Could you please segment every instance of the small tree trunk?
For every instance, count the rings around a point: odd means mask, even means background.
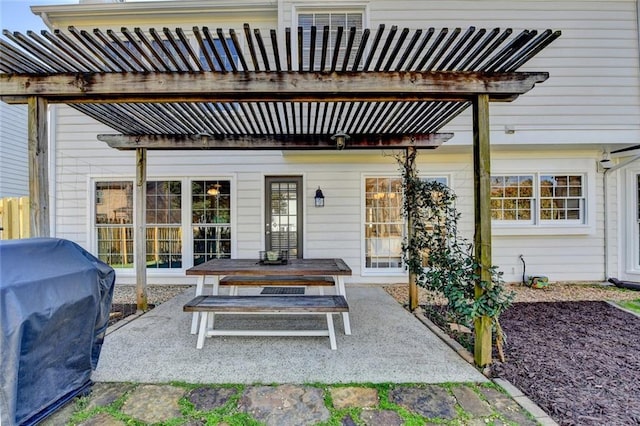
[[[409,273],[409,309],[413,312],[418,306],[418,299],[417,278],[416,273],[410,270]],[[409,242],[409,258],[414,259],[416,254],[416,250],[411,242],[413,238],[414,228],[414,212],[410,211],[407,211],[407,239]],[[415,161],[416,151],[414,147],[408,147],[406,155],[406,162],[405,167],[412,179],[416,175],[415,166]],[[415,192],[413,190],[409,190],[405,196],[414,196]],[[416,201],[411,199],[407,206],[414,206]]]

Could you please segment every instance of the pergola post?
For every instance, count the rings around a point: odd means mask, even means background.
[[[49,207],[48,157],[47,107],[48,103],[45,98],[31,95],[28,99],[28,151],[29,185],[30,231],[30,237],[50,237]]]
[[[474,243],[476,259],[479,265],[478,269],[479,280],[489,283],[491,282],[491,273],[490,269],[492,261],[491,248],[491,219],[490,196],[490,141],[489,118],[489,99],[487,95],[482,94],[474,97],[473,102],[473,153],[474,175],[474,208],[475,226]],[[476,365],[482,367],[491,363],[492,357],[492,330],[491,317],[483,316],[475,320],[475,337],[474,356]],[[479,282],[475,282],[475,298],[480,297],[484,292]]]
[[[138,148],[136,151],[136,175],[135,198],[135,229],[134,236],[135,254],[134,259],[136,274],[136,301],[138,310],[147,311],[148,309],[146,287],[147,282],[146,271],[146,171],[147,165],[146,160],[147,148]]]
[[[419,302],[418,298],[417,277],[415,272],[409,270],[409,309],[413,312],[418,306]],[[406,149],[406,160],[407,164],[405,166],[412,178],[415,177],[416,172],[415,167],[415,161],[416,151],[415,147],[410,147]],[[411,242],[413,237],[414,225],[413,215],[409,212],[407,212],[408,221],[407,226],[407,241],[410,241],[409,250],[413,250]],[[413,194],[415,191],[408,191],[409,194]],[[408,205],[416,205],[413,202]]]

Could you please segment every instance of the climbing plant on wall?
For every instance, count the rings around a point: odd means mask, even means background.
[[[499,316],[512,303],[513,293],[506,290],[502,278],[502,273],[494,266],[489,267],[491,282],[481,281],[478,271],[480,266],[474,255],[473,244],[460,235],[458,225],[460,214],[456,208],[456,194],[446,185],[440,182],[420,179],[413,168],[414,158],[396,157],[402,171],[404,196],[403,213],[411,228],[403,245],[403,260],[410,273],[415,274],[417,285],[441,294],[447,299],[448,312],[453,320],[472,329],[475,319],[482,317],[490,317],[495,334],[495,342],[502,358],[503,335],[499,322]],[[478,293],[477,288],[484,290]]]

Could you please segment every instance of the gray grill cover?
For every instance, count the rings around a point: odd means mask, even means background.
[[[71,241],[51,238],[0,241],[0,320],[1,330],[0,351],[2,370],[0,377],[0,396],[1,424],[6,425],[35,423],[89,387],[92,370],[96,368],[109,318],[116,274],[113,269]]]

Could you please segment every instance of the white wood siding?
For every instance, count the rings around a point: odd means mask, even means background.
[[[305,228],[304,257],[343,257],[355,272],[350,282],[404,282],[403,276],[361,277],[362,209],[362,175],[396,174],[398,169],[394,158],[386,154],[323,153],[282,155],[278,152],[244,153],[205,152],[174,152],[169,156],[156,151],[148,154],[148,179],[190,177],[235,176],[236,209],[234,215],[236,233],[235,250],[238,257],[255,257],[264,246],[264,177],[268,175],[302,175],[304,179]],[[110,149],[95,139],[97,124],[88,118],[79,116],[71,109],[62,106],[57,120],[65,131],[58,133],[57,216],[56,228],[58,236],[71,239],[91,248],[90,178],[133,178],[135,157],[133,152],[121,152]],[[603,275],[602,198],[601,180],[598,176],[595,189],[597,209],[594,218],[596,232],[573,235],[494,235],[494,263],[500,266],[507,281],[519,281],[523,270],[518,255],[523,254],[527,265],[527,272],[547,275],[554,280],[598,280]],[[425,150],[419,156],[418,170],[424,175],[448,175],[452,186],[458,196],[458,208],[462,215],[461,231],[466,238],[473,239],[473,173],[470,154],[448,155]],[[584,162],[593,163],[594,174],[597,152],[580,152],[582,160],[559,158],[556,152],[538,152],[529,155],[532,164],[545,163],[545,170],[583,170]],[[520,152],[494,154],[493,171],[509,170],[509,162],[527,155]],[[313,195],[320,185],[327,200],[324,208],[313,208]],[[177,275],[172,280],[182,282],[193,281]],[[121,275],[118,282],[126,282],[133,277]],[[155,282],[153,272],[149,282]],[[536,172],[534,168],[525,172]]]
[[[282,16],[284,26],[297,26],[293,10],[304,7],[326,7],[330,9],[350,5],[355,9],[366,6],[370,17],[369,26],[374,32],[379,24],[396,25],[401,28],[460,27],[464,30],[470,26],[489,29],[497,27],[514,29],[514,33],[526,28],[542,30],[549,28],[562,31],[562,35],[521,70],[548,71],[551,78],[513,103],[491,105],[492,144],[528,143],[543,144],[612,144],[635,143],[640,139],[640,61],[638,53],[638,33],[635,0],[609,1],[490,1],[486,0],[460,1],[419,0],[357,2],[353,1],[319,3],[315,1],[284,1]],[[445,128],[457,134],[450,143],[467,144],[471,142],[470,113],[465,113]],[[503,134],[505,126],[513,126],[518,137]]]
[[[27,110],[26,106],[14,105],[10,105],[0,102],[0,198],[5,197],[12,197],[28,195],[28,170],[27,153],[28,149],[27,134]]]

